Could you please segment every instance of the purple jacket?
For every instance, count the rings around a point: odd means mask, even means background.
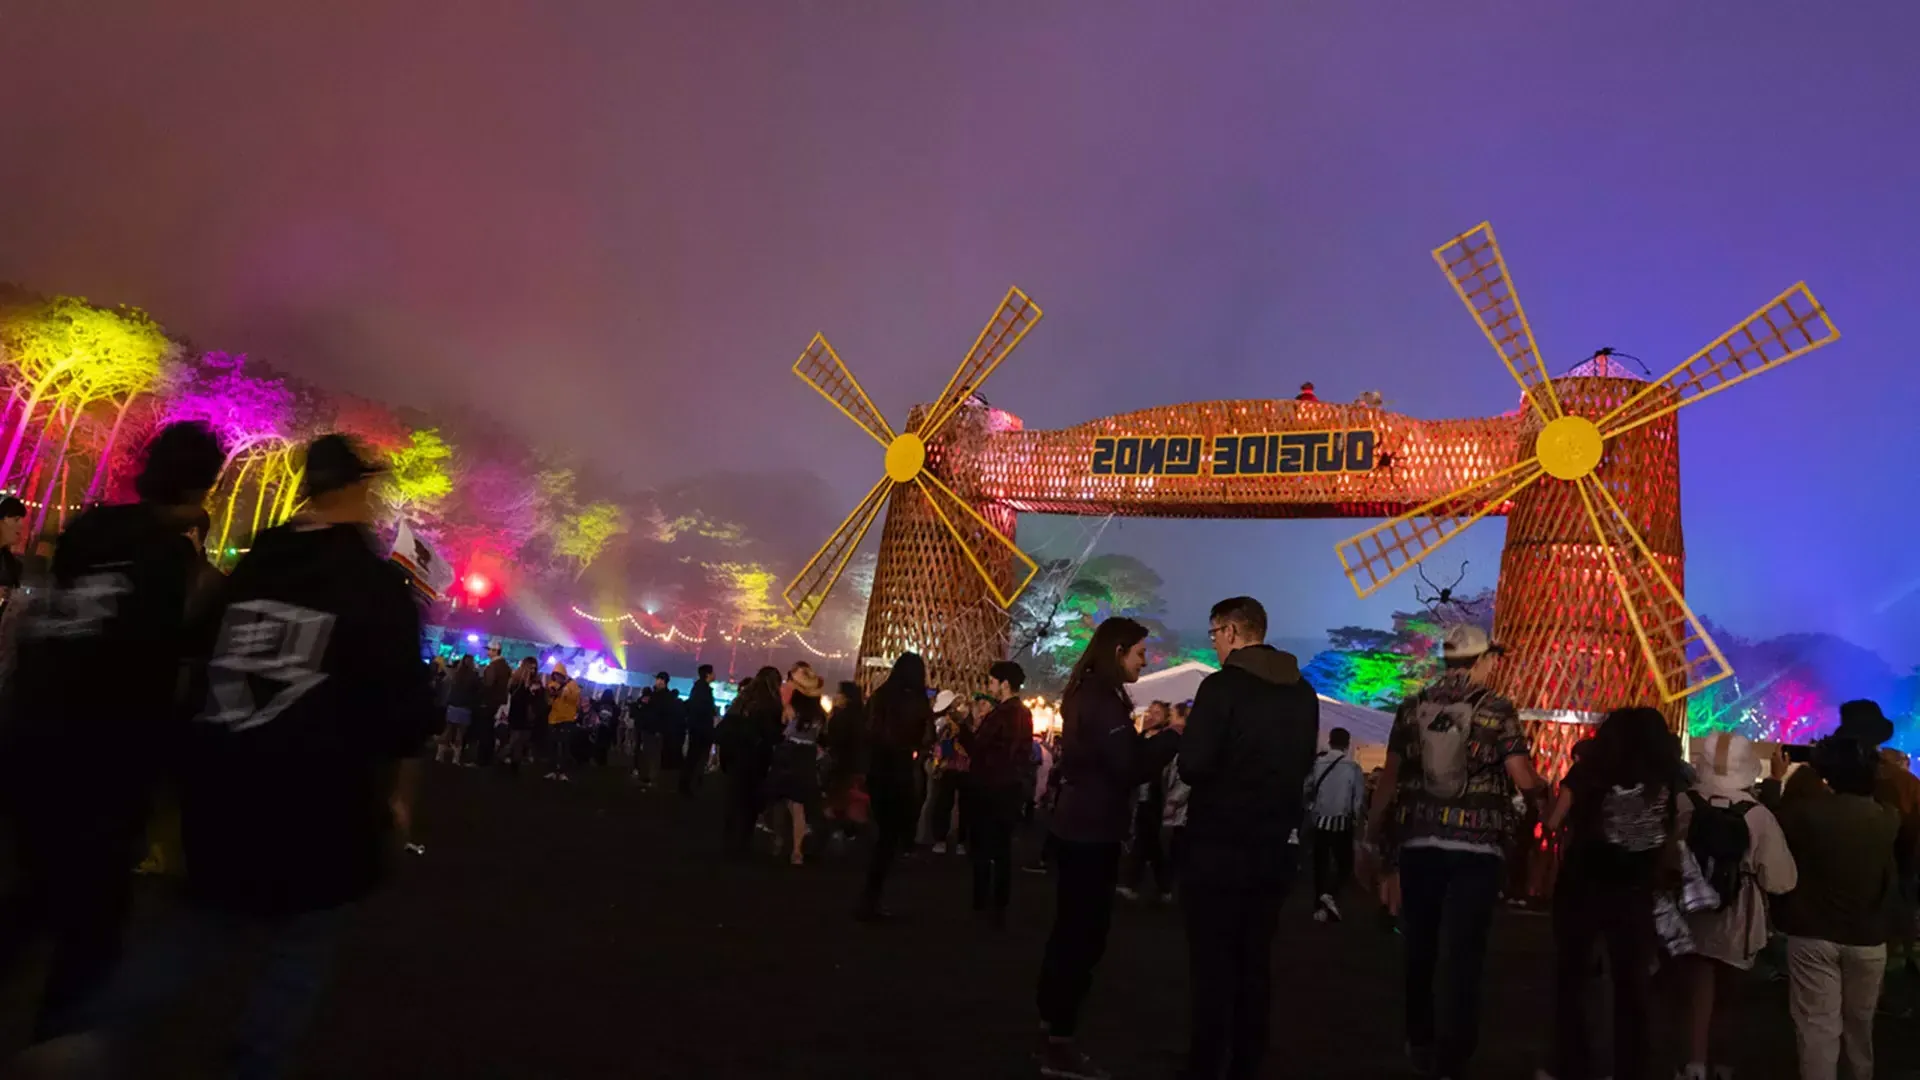
[[[1059,798],[1050,829],[1061,840],[1077,842],[1123,843],[1129,834],[1133,815],[1133,791],[1167,767],[1179,740],[1155,740],[1166,748],[1150,747],[1133,725],[1131,704],[1122,688],[1098,683],[1089,678],[1062,702],[1063,730],[1057,772],[1061,779]]]

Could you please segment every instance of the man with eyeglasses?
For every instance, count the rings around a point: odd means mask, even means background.
[[[1200,683],[1178,744],[1177,775],[1189,786],[1181,857],[1180,898],[1185,909],[1190,956],[1191,1028],[1187,1075],[1197,1080],[1239,1080],[1259,1076],[1270,1038],[1272,945],[1285,892],[1296,871],[1300,849],[1295,838],[1303,818],[1302,794],[1318,743],[1319,699],[1292,654],[1266,645],[1267,613],[1252,597],[1234,597],[1216,604],[1210,612],[1210,641],[1223,666]]]
[[[1491,689],[1489,682],[1504,651],[1478,626],[1461,624],[1448,631],[1443,643],[1444,674],[1400,705],[1388,740],[1388,758],[1369,813],[1367,854],[1381,872],[1381,899],[1398,916],[1406,945],[1405,1000],[1408,1053],[1419,1076],[1446,1078],[1463,1076],[1476,1045],[1482,964],[1503,877],[1503,844],[1512,816],[1515,789],[1536,799],[1546,787],[1532,766],[1528,743],[1513,703]],[[1445,1031],[1436,1022],[1436,1001],[1450,1002]]]

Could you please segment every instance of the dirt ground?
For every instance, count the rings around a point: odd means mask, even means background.
[[[408,860],[394,886],[364,907],[301,1060],[300,1077],[586,1080],[606,1077],[1028,1078],[1034,1027],[1032,990],[1052,905],[1050,879],[1018,874],[1011,927],[998,933],[969,920],[964,860],[920,854],[904,863],[889,901],[899,919],[879,928],[849,918],[859,883],[858,851],[798,870],[767,856],[732,864],[718,857],[719,793],[714,784],[696,801],[632,790],[613,768],[568,785],[436,766],[428,770],[418,824],[426,855]],[[1403,1076],[1396,937],[1359,912],[1337,927],[1312,923],[1301,903],[1288,913],[1276,950],[1276,1045],[1269,1076],[1336,1079]],[[1172,1077],[1185,1037],[1186,956],[1176,911],[1123,903],[1084,1020],[1083,1046],[1124,1080]],[[1547,918],[1506,911],[1496,929],[1489,970],[1479,1076],[1525,1080],[1543,1059],[1551,997]],[[147,1076],[183,1079],[213,1076],[226,1023],[237,1013],[241,969],[223,972],[160,1024],[141,1054]],[[1744,1076],[1788,1079],[1795,1074],[1783,985],[1756,978],[1742,1001],[1734,1062]],[[1878,1028],[1881,1078],[1920,1077],[1920,1026],[1883,1016]],[[19,1047],[32,996],[19,980],[0,990],[0,1053]],[[1909,1007],[1920,995],[1912,980],[1894,980],[1895,994]],[[163,914],[164,899],[144,897],[145,924]]]

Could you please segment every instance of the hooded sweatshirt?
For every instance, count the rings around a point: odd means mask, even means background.
[[[1180,775],[1190,787],[1186,837],[1189,844],[1214,843],[1259,846],[1283,844],[1302,821],[1302,793],[1314,760],[1318,737],[1318,696],[1301,675],[1296,656],[1263,644],[1238,649],[1227,657],[1222,668],[1205,679],[1197,691],[1179,751]]]

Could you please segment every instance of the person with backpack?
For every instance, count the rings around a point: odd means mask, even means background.
[[[1797,866],[1776,818],[1752,793],[1760,769],[1752,741],[1729,732],[1716,732],[1694,741],[1691,760],[1697,780],[1679,804],[1676,831],[1719,899],[1717,906],[1686,915],[1695,950],[1678,961],[1686,1000],[1689,1059],[1675,1080],[1730,1080],[1733,1070],[1724,1064],[1712,1071],[1715,1020],[1731,1013],[1725,1004],[1768,941],[1767,898],[1791,891],[1797,882]],[[1784,772],[1784,757],[1776,759],[1775,772]]]
[[[1386,764],[1369,813],[1367,853],[1381,869],[1379,885],[1383,906],[1400,917],[1406,952],[1406,1034],[1410,1058],[1421,1075],[1446,1078],[1462,1076],[1476,1048],[1482,965],[1503,876],[1504,845],[1516,790],[1536,799],[1545,787],[1531,763],[1529,747],[1513,703],[1488,686],[1504,650],[1479,627],[1462,624],[1449,630],[1442,645],[1444,675],[1402,702],[1390,732]],[[1441,999],[1451,1004],[1445,1031],[1437,1023],[1436,1006]],[[1450,960],[1443,970],[1438,962],[1443,950]],[[1436,975],[1444,975],[1444,985],[1436,992]]]
[[[1649,1075],[1651,978],[1659,951],[1654,919],[1655,890],[1669,863],[1662,861],[1675,831],[1680,793],[1687,787],[1677,742],[1658,709],[1634,706],[1609,713],[1589,740],[1579,744],[1545,824],[1549,831],[1562,833],[1564,856],[1552,899],[1556,955],[1556,1006],[1552,1072],[1537,1075],[1565,1080],[1592,1080],[1597,1074],[1586,1025],[1595,946],[1604,946],[1613,992],[1613,1077],[1617,1080],[1645,1080]]]
[[[1340,922],[1341,914],[1336,897],[1353,873],[1355,829],[1365,810],[1366,780],[1350,751],[1351,733],[1343,727],[1335,727],[1328,733],[1328,748],[1316,758],[1303,796],[1312,837],[1313,874],[1316,902],[1313,918],[1319,922]]]

